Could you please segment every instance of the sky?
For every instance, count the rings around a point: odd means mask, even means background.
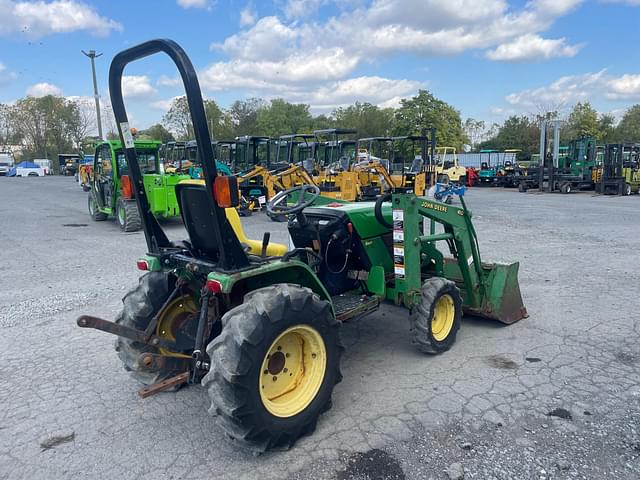
[[[357,0],[336,2],[332,0],[188,0],[82,1],[78,0],[0,1],[0,103],[10,103],[27,95],[39,96],[53,93],[91,103],[93,94],[89,59],[80,50],[95,50],[103,55],[95,61],[102,104],[109,117],[108,66],[115,53],[146,40],[162,37],[176,40],[190,57],[197,70],[204,96],[227,108],[234,100],[252,97],[277,98],[310,105],[313,114],[330,113],[334,108],[358,101],[393,107],[424,88],[454,106],[463,116],[498,123],[511,114],[533,114],[550,109],[568,111],[577,101],[590,101],[599,112],[612,112],[618,119],[627,107],[640,102],[640,54],[637,31],[640,24],[640,0]],[[132,64],[124,71],[123,88],[131,125],[142,129],[161,120],[172,99],[184,92],[169,58],[158,55]]]

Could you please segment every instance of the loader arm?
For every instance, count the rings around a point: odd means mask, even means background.
[[[396,219],[401,214],[402,220],[404,259],[404,275],[399,279],[396,275],[395,288],[396,301],[401,301],[410,308],[415,305],[424,279],[433,276],[441,276],[455,281],[461,291],[465,309],[470,313],[499,320],[504,323],[512,323],[527,316],[526,310],[523,304],[517,279],[519,264],[483,263],[478,246],[477,236],[471,220],[471,212],[466,209],[463,198],[461,208],[436,201],[426,197],[419,197],[409,194],[393,195],[393,209],[396,213]],[[428,219],[432,227],[429,234],[423,233],[420,219]],[[444,254],[435,246],[439,242],[447,242],[450,256]],[[434,227],[440,223],[443,231],[438,233]],[[402,293],[402,300],[398,293]]]

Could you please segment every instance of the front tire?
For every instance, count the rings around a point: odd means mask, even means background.
[[[413,342],[421,352],[431,354],[438,354],[450,349],[454,342],[461,323],[462,315],[462,302],[460,293],[454,282],[440,277],[426,279],[421,288],[421,302],[412,309],[410,317],[411,330],[413,337]]]
[[[201,382],[207,388],[211,403],[210,413],[217,415],[217,422],[227,434],[244,447],[258,451],[290,448],[299,437],[314,430],[319,416],[330,407],[333,388],[341,379],[339,364],[343,348],[339,338],[339,323],[333,315],[329,302],[322,300],[308,288],[287,284],[279,284],[249,292],[244,299],[244,303],[227,312],[222,319],[222,333],[208,345],[207,350],[211,363],[211,369]]]
[[[134,200],[127,200],[121,197],[117,200],[116,210],[116,214],[119,226],[125,232],[132,232],[140,230],[141,226],[141,220],[136,201]]]
[[[93,196],[88,194],[88,208],[90,216],[94,221],[103,221],[107,219],[107,214],[100,212]]]
[[[630,184],[626,183],[625,184],[623,187],[623,194],[624,196],[628,196],[632,195],[632,188]]]

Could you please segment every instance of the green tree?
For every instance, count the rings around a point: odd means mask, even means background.
[[[338,127],[345,128],[352,128],[357,130],[357,136],[361,138],[376,136],[387,136],[392,134],[395,121],[394,114],[394,110],[389,108],[383,109],[366,102],[358,102],[347,107],[339,107],[333,111],[333,116]]]
[[[256,131],[256,126],[258,111],[265,105],[265,101],[258,98],[250,98],[246,100],[238,100],[233,103],[227,111],[230,121],[233,126],[235,136],[244,135],[256,135],[260,133]]]
[[[162,124],[154,124],[148,128],[139,132],[138,134],[138,138],[143,139],[154,140],[158,140],[164,143],[175,140],[171,132],[165,128]]]
[[[598,128],[600,137],[597,139],[604,143],[610,143],[615,141],[616,136],[615,117],[610,114],[601,114],[598,119]]]
[[[303,104],[293,104],[281,99],[272,99],[269,105],[265,105],[258,109],[256,117],[255,128],[259,134],[274,137],[285,134],[307,131],[312,124],[312,118],[309,112],[309,105]]]
[[[525,116],[516,116],[514,115],[506,119],[502,125],[498,126],[494,136],[483,142],[479,145],[480,149],[488,149],[503,150],[511,148],[518,148],[522,150],[523,156],[527,157],[539,151],[539,124],[537,121]]]
[[[189,140],[194,138],[194,131],[189,108],[186,96],[182,96],[174,99],[169,109],[162,119],[163,126],[168,130],[174,133],[177,140]],[[223,113],[214,100],[208,99],[204,101],[205,113],[207,117],[209,131],[212,138],[216,138],[218,128],[223,118]]]
[[[562,136],[564,142],[584,136],[594,137],[600,140],[601,134],[599,127],[597,111],[593,108],[589,102],[579,102],[574,107],[568,117],[566,126],[563,129]]]
[[[640,142],[640,104],[636,104],[627,110],[616,129],[615,136],[618,141]]]
[[[82,141],[87,134],[90,127],[87,115],[83,115],[81,106],[76,102],[67,100],[63,97],[50,95],[42,97],[35,97],[29,96],[19,100],[7,111],[15,133],[23,145],[23,157],[28,158],[51,158],[54,172],[58,174],[59,166],[55,159],[59,153],[68,153],[80,150]]]
[[[472,118],[467,118],[464,123],[463,128],[466,135],[469,140],[471,148],[474,149],[477,144],[479,143],[486,132],[486,127],[484,121],[476,120]]]
[[[409,99],[402,99],[400,107],[395,111],[395,135],[406,135],[420,133],[422,129],[435,127],[437,143],[443,146],[453,146],[461,150],[463,144],[469,142],[463,130],[460,113],[447,103],[435,97],[427,90],[420,90],[417,96]]]

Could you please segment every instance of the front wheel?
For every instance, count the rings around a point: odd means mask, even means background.
[[[88,207],[89,213],[93,221],[103,221],[107,219],[107,214],[100,212],[97,204],[92,194],[88,195]]]
[[[632,193],[632,188],[630,184],[626,183],[625,184],[623,188],[623,195],[626,196],[630,196]]]
[[[341,380],[339,365],[343,348],[339,338],[339,323],[334,317],[329,302],[322,300],[308,288],[287,284],[279,284],[255,290],[246,295],[242,304],[227,312],[222,319],[222,333],[206,347],[211,363],[210,371],[202,380],[203,386],[207,388],[211,403],[210,413],[217,415],[217,422],[227,434],[249,449],[263,451],[270,449],[291,447],[299,437],[314,430],[320,414],[329,408],[334,385]]]
[[[440,277],[434,277],[424,281],[421,290],[421,298],[419,304],[413,308],[410,316],[411,330],[413,337],[413,342],[422,353],[436,354],[441,353],[449,349],[453,344],[460,326],[462,317],[462,302],[460,293],[454,282]]]
[[[141,226],[141,220],[136,201],[134,200],[127,200],[121,197],[117,200],[116,213],[119,226],[125,232],[131,232],[140,230]]]

